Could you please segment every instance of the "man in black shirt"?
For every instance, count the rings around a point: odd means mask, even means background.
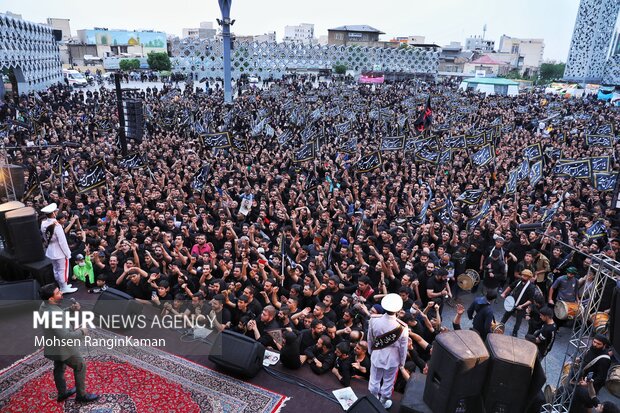
[[[514,300],[514,308],[510,311],[505,312],[501,321],[505,325],[509,318],[514,315],[516,319],[512,334],[515,337],[517,337],[520,326],[526,312],[525,310],[532,302],[534,294],[534,289],[535,285],[532,280],[533,275],[530,270],[523,270],[521,273],[521,280],[516,281],[501,294],[502,298],[506,299],[510,295]]]
[[[451,297],[451,292],[450,287],[448,283],[448,273],[444,268],[439,268],[435,270],[435,276],[428,280],[426,290],[429,301],[433,301],[434,303],[439,305],[439,312],[441,315],[443,308],[444,300]]]
[[[336,358],[334,367],[332,368],[332,372],[344,387],[348,387],[350,384],[352,372],[352,360],[350,356],[350,344],[347,342],[342,342],[337,344],[336,348],[335,353]]]
[[[326,372],[331,370],[335,360],[335,355],[332,349],[331,339],[326,335],[322,335],[315,345],[306,349],[305,354],[312,370],[316,374],[323,374]]]
[[[607,374],[611,363],[611,359],[608,353],[607,347],[610,345],[609,339],[605,336],[597,333],[593,338],[590,349],[586,353],[583,360],[583,374],[586,375],[591,372],[593,373],[593,385],[597,394],[604,385],[607,378]]]
[[[553,311],[550,307],[545,307],[540,310],[540,317],[543,322],[542,327],[534,332],[532,335],[526,335],[526,339],[536,344],[538,348],[538,356],[541,361],[551,350],[555,339],[557,328],[553,319]]]

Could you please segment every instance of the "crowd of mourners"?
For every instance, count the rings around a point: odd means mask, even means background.
[[[516,97],[490,96],[459,90],[453,80],[434,82],[409,81],[375,87],[335,82],[313,83],[296,76],[240,93],[231,105],[224,105],[221,88],[176,90],[172,85],[131,93],[145,103],[146,123],[143,141],[129,140],[129,152],[143,155],[144,166],[129,169],[118,164],[123,156],[117,142],[117,108],[114,90],[74,91],[60,85],[40,93],[10,98],[0,105],[0,119],[9,125],[2,133],[11,163],[23,166],[41,182],[24,202],[38,209],[53,202],[61,209],[56,219],[64,229],[72,256],[71,269],[72,284],[96,294],[112,286],[167,313],[195,317],[213,312],[219,314],[219,328],[243,333],[280,352],[280,363],[293,370],[305,364],[316,374],[334,374],[344,387],[353,380],[368,379],[370,367],[366,334],[369,317],[383,313],[381,298],[390,293],[399,293],[405,304],[397,316],[409,326],[408,361],[400,370],[395,389],[402,391],[411,373],[426,371],[434,338],[445,330],[461,327],[461,315],[466,314],[482,337],[497,330],[502,314],[493,314],[491,304],[500,296],[515,298],[515,309],[502,316],[503,324],[513,315],[516,321],[512,334],[537,343],[541,358],[551,349],[557,328],[572,328],[552,312],[558,301],[586,303],[593,295],[592,254],[620,261],[620,215],[612,203],[613,191],[598,192],[592,179],[553,175],[559,148],[562,158],[576,160],[609,154],[609,170],[617,172],[619,143],[614,134],[611,147],[586,145],[586,135],[602,125],[620,125],[620,110],[592,97],[566,99],[531,90]],[[494,128],[500,131],[494,138],[494,160],[481,168],[472,163],[473,148],[455,149],[447,162],[428,162],[403,149],[381,152],[381,166],[366,172],[357,169],[358,158],[378,150],[383,137],[424,135],[437,142],[439,150],[446,136],[468,135]],[[514,192],[506,190],[510,171],[522,165],[524,148],[541,143],[544,176],[533,186],[527,178],[520,180]],[[107,184],[80,193],[75,184],[97,160],[105,161]],[[248,145],[245,149],[205,147],[201,134],[224,132]],[[314,123],[315,158],[295,163],[295,151],[304,145],[310,123]],[[605,384],[611,359],[583,370],[593,372],[596,393]],[[456,279],[471,269],[481,278],[472,291],[462,291]],[[413,126],[431,96],[432,122],[422,133]],[[609,352],[609,339],[600,333],[592,343],[595,356]],[[609,311],[614,285],[608,282],[598,312]],[[202,188],[191,185],[197,172],[208,163],[210,170]],[[457,197],[471,189],[483,189],[482,197],[469,204]],[[586,392],[584,406],[595,407],[597,401],[588,394],[588,378],[574,384]],[[540,222],[558,205],[541,229],[520,230],[518,225]],[[456,318],[447,322],[441,317],[445,305],[456,306]],[[478,294],[469,309],[462,306],[460,297],[473,292]],[[488,200],[491,209],[476,223],[468,225]],[[439,216],[449,198],[454,205],[448,220]],[[605,225],[601,233],[586,233],[597,221]],[[341,148],[353,139],[353,151]],[[254,129],[263,119],[269,128]],[[343,133],[339,125],[349,122]]]

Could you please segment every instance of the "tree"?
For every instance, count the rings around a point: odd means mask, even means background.
[[[148,54],[147,61],[150,69],[158,71],[169,71],[171,68],[171,62],[169,57],[166,52],[152,52]]]
[[[136,70],[140,68],[140,63],[139,59],[121,59],[119,63],[119,68],[123,71],[125,71]]]
[[[341,75],[345,74],[347,70],[347,66],[344,64],[335,64],[334,66],[333,64],[333,69],[334,73]]]
[[[542,63],[540,69],[539,74],[539,78],[537,84],[545,84],[549,83],[554,80],[563,78],[565,67],[565,63]]]

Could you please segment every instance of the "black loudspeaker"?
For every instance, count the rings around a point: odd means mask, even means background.
[[[101,293],[93,309],[94,313],[102,317],[107,318],[111,316],[131,316],[141,314],[143,309],[141,304],[135,300],[132,296],[114,288],[107,288],[107,290]]]
[[[609,337],[613,348],[616,354],[620,354],[620,287],[616,286],[613,292],[611,303],[610,313],[609,328]],[[607,280],[607,284],[612,283],[612,280]]]
[[[433,413],[423,400],[423,396],[425,389],[426,376],[421,373],[416,372],[411,374],[410,378],[407,382],[403,396],[400,403],[400,413]]]
[[[7,223],[6,222],[6,213],[11,211],[17,209],[25,207],[25,205],[18,201],[10,201],[0,205],[0,236],[4,241],[4,248],[9,251],[13,251],[13,246],[12,241],[9,236]]]
[[[125,122],[125,133],[127,138],[141,141],[144,133],[144,114],[142,101],[137,99],[127,99],[123,101],[123,106]]]
[[[489,354],[481,338],[476,332],[469,330],[461,330],[439,334],[436,340],[430,360],[423,400],[434,413],[454,413],[459,408],[470,404],[469,398],[478,398],[485,381],[488,364]]]
[[[358,399],[347,411],[347,413],[387,413],[387,411],[376,397],[369,395]]]
[[[265,347],[260,343],[244,335],[234,332],[225,329],[221,334],[218,335],[208,357],[211,362],[224,369],[238,375],[250,378],[256,376],[262,367],[263,360],[265,351]]]
[[[23,197],[25,188],[25,179],[24,174],[25,170],[22,166],[16,165],[6,165],[1,167],[0,168],[0,197],[8,198],[9,195],[12,196],[14,190],[15,198],[20,199]]]
[[[38,224],[36,211],[30,207],[25,207],[5,213],[9,237],[13,245],[13,253],[16,260],[21,263],[26,263],[40,261],[45,258],[45,254]]]
[[[488,334],[487,339],[487,345],[490,355],[490,360],[485,385],[483,391],[483,396],[486,413],[522,413],[530,401],[528,397],[537,359],[537,349],[536,345],[528,341],[510,336],[498,334]]]
[[[44,258],[44,260],[27,263],[22,264],[21,267],[25,274],[25,278],[32,278],[37,280],[39,284],[44,285],[55,282],[52,263],[50,259]]]
[[[0,284],[0,309],[3,309],[25,304],[31,305],[33,304],[40,304],[39,290],[40,285],[37,281],[32,279]]]

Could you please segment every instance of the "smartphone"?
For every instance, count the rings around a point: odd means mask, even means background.
[[[593,378],[594,372],[589,372],[586,377],[586,381],[593,381]]]

